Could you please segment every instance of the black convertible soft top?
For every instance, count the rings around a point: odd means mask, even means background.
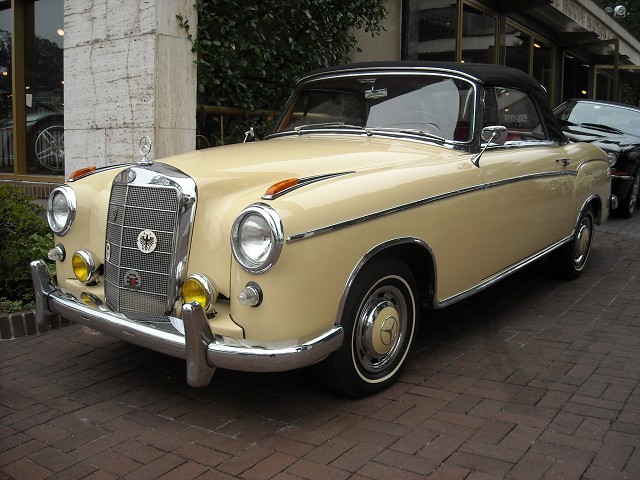
[[[480,84],[491,87],[496,86],[514,88],[529,92],[537,103],[551,139],[562,142],[567,142],[565,135],[554,117],[546,91],[533,77],[517,69],[500,65],[471,63],[411,61],[386,61],[380,62],[355,63],[344,65],[324,68],[312,72],[299,81],[302,82],[311,78],[333,72],[352,72],[376,70],[392,71],[397,70],[445,70],[458,72],[471,77]]]

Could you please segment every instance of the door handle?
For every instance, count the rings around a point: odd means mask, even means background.
[[[556,162],[561,164],[563,168],[564,167],[567,167],[570,163],[570,159],[566,158],[558,158],[560,159],[556,159]]]

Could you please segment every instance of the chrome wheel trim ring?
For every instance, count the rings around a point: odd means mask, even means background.
[[[587,214],[582,219],[577,232],[575,243],[574,265],[576,270],[580,271],[586,263],[589,254],[592,237],[593,219],[591,215]]]
[[[399,355],[405,354],[401,348],[407,334],[408,307],[403,296],[398,288],[392,285],[384,285],[371,291],[359,310],[358,318],[354,326],[353,361],[367,373],[375,374],[382,371],[397,359]]]
[[[638,198],[640,191],[640,171],[634,177],[634,181],[630,193],[629,206],[628,211],[631,215],[635,210],[637,204]]]

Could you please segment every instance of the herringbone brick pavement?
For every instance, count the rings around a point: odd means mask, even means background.
[[[549,278],[539,263],[469,300],[444,310],[425,312],[415,350],[398,384],[381,394],[361,400],[341,399],[323,390],[308,370],[278,374],[251,374],[218,370],[209,388],[191,389],[185,383],[183,362],[90,331],[78,325],[0,343],[0,478],[30,479],[256,479],[468,479],[640,479],[640,215],[630,220],[612,219],[598,229],[588,269],[578,280],[566,283]]]

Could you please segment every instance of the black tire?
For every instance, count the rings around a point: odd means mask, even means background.
[[[640,169],[638,169],[635,174],[633,178],[633,182],[628,196],[625,201],[621,202],[615,212],[620,214],[619,215],[624,218],[628,218],[632,217],[638,205],[638,199],[640,195]]]
[[[367,263],[356,277],[346,302],[341,322],[345,332],[343,345],[339,350],[333,353],[320,365],[324,379],[330,388],[340,394],[352,397],[363,397],[383,390],[396,381],[404,365],[413,340],[417,325],[419,313],[417,288],[414,276],[406,264],[396,258],[379,258]]]
[[[591,248],[594,233],[595,219],[593,210],[591,206],[587,206],[581,214],[575,231],[572,240],[550,254],[549,259],[549,263],[552,273],[557,277],[570,280],[579,277],[586,266]]]

